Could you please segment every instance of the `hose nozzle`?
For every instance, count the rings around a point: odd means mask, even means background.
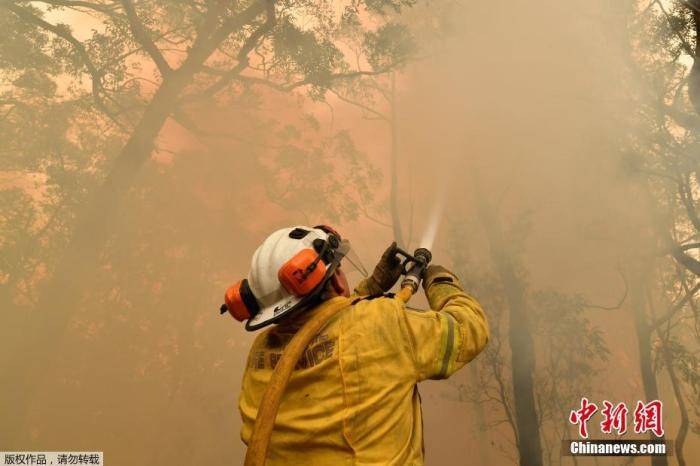
[[[417,291],[425,270],[432,259],[432,254],[427,248],[419,248],[415,250],[405,276],[401,284],[401,288],[411,287],[413,294]]]

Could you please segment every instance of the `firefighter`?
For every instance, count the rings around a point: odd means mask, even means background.
[[[240,320],[247,320],[246,329],[254,330],[276,323],[257,335],[250,350],[242,382],[239,405],[242,422],[241,439],[248,444],[261,400],[276,364],[280,360],[284,347],[324,300],[350,295],[351,304],[336,314],[308,346],[297,363],[281,401],[267,455],[267,465],[423,465],[422,415],[417,383],[427,379],[446,379],[474,358],[487,344],[489,332],[485,316],[478,302],[464,291],[457,277],[443,266],[431,265],[426,269],[422,283],[431,310],[419,311],[408,309],[402,301],[388,293],[404,271],[394,242],[386,251],[370,276],[359,283],[351,296],[341,263],[350,246],[333,230],[324,226],[311,228],[300,226],[279,230],[268,237],[255,252],[248,278],[228,290],[225,308]]]

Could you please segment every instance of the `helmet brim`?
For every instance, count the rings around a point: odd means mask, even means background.
[[[258,313],[246,322],[245,328],[249,331],[253,331],[273,323],[277,321],[300,307],[299,305],[304,299],[304,297],[298,297],[292,294],[288,294],[276,302],[271,305],[261,309]]]

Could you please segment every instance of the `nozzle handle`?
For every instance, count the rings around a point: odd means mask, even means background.
[[[413,294],[417,291],[425,270],[432,259],[432,254],[427,248],[417,248],[412,256],[406,256],[410,258],[410,263],[403,280],[401,284],[401,288],[408,286],[412,287]]]

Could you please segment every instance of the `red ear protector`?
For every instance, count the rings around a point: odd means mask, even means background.
[[[317,227],[328,234],[328,240],[317,239],[313,241],[314,249],[308,248],[303,249],[285,263],[278,271],[278,279],[287,291],[299,297],[307,295],[319,286],[326,277],[328,268],[327,264],[331,264],[336,250],[340,244],[340,237],[334,230],[324,226]],[[290,238],[299,233],[295,230],[290,233]]]
[[[221,315],[228,311],[235,319],[241,322],[254,316],[259,312],[259,306],[257,301],[249,286],[247,278],[231,286],[226,290],[225,297],[225,302],[220,309]]]
[[[307,248],[302,250],[284,264],[278,271],[278,278],[280,282],[286,290],[295,295],[300,297],[308,294],[322,282],[326,275],[327,268],[324,262],[321,261],[321,255],[316,252],[313,249]]]

